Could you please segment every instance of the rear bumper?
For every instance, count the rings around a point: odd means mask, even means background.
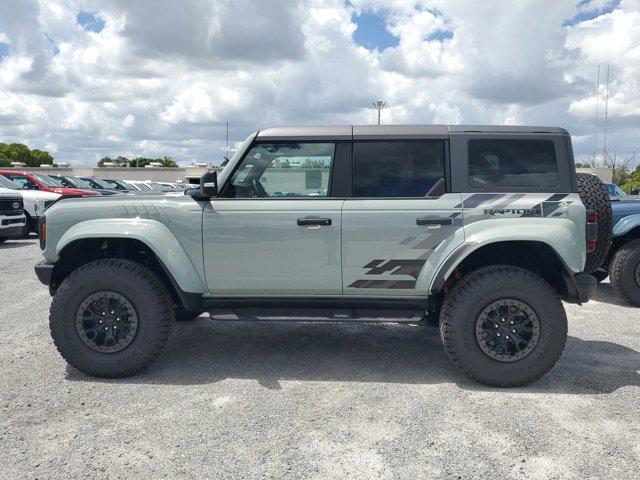
[[[597,286],[597,281],[595,277],[585,272],[581,272],[573,276],[577,294],[577,303],[583,303],[588,301],[592,297],[596,290]]]
[[[50,287],[53,270],[55,264],[44,261],[40,261],[35,265],[34,269],[37,276],[41,283]]]

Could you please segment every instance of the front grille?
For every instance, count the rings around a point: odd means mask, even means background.
[[[5,197],[0,199],[0,215],[8,216],[12,216],[21,215],[23,212],[23,201],[21,197],[11,198],[7,198]]]

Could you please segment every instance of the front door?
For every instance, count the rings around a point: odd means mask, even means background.
[[[203,243],[206,279],[210,294],[223,296],[300,295],[334,295],[342,293],[341,269],[341,208],[344,200],[330,197],[330,174],[334,159],[335,143],[255,143],[234,172],[219,198],[214,199],[205,207],[203,215]]]
[[[432,278],[438,266],[454,248],[463,242],[461,194],[446,193],[445,168],[445,140],[427,140],[422,141],[371,141],[355,142],[353,149],[353,197],[345,201],[343,208],[343,289],[345,295],[402,296],[426,296]]]

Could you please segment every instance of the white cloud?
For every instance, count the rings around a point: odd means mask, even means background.
[[[640,0],[624,0],[613,10],[610,1],[571,2],[521,0],[508,6],[501,0],[299,0],[208,0],[136,2],[125,0],[5,0],[0,3],[0,42],[10,45],[9,54],[0,62],[0,141],[20,141],[39,148],[51,148],[57,160],[90,165],[104,155],[171,155],[179,161],[221,161],[226,122],[230,123],[230,140],[233,145],[253,130],[280,124],[372,123],[376,116],[369,103],[382,97],[389,103],[382,120],[395,123],[511,123],[561,125],[575,134],[577,154],[588,154],[593,147],[596,65],[612,64],[608,112],[610,121],[608,146],[622,153],[638,149],[640,123]],[[354,14],[371,10],[387,17],[388,31],[399,39],[398,47],[374,52],[354,43]],[[94,12],[106,23],[99,33],[87,31],[75,21],[79,11]],[[604,90],[602,86],[598,97],[602,113]],[[594,18],[576,23],[581,14]]]

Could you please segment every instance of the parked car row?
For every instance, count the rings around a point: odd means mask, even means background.
[[[3,196],[0,200],[0,243],[9,238],[25,238],[32,232],[38,233],[38,219],[48,207],[62,197],[90,197],[120,195],[132,195],[150,193],[157,193],[184,192],[190,185],[175,182],[128,181],[113,179],[105,179],[57,174],[53,175],[12,170],[0,170],[0,192]],[[19,209],[13,209],[14,204],[20,204]],[[5,218],[8,211],[11,218]]]

